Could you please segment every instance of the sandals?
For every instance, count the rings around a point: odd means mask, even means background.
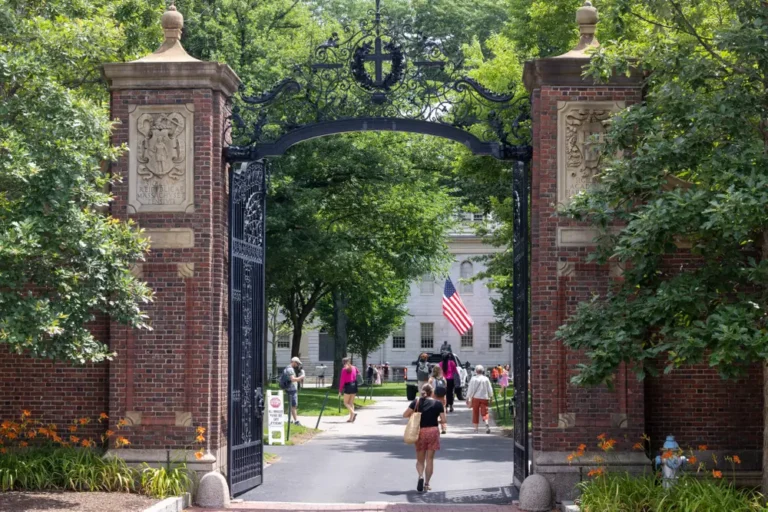
[[[429,484],[425,484],[424,487],[424,491],[426,492],[431,490],[431,488]]]
[[[424,490],[424,480],[423,478],[419,478],[418,480],[417,487],[417,491],[419,492],[423,492]]]
[[[355,421],[357,417],[357,413],[354,413],[353,417],[352,418],[351,422],[355,422]]]

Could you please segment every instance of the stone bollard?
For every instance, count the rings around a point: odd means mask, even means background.
[[[198,487],[195,501],[200,507],[207,508],[227,508],[230,504],[230,495],[227,482],[224,476],[219,471],[214,471],[205,474],[201,479]]]
[[[538,474],[534,474],[527,477],[522,484],[520,489],[519,510],[527,512],[550,512],[553,506],[552,499],[552,491],[548,480],[544,477]]]

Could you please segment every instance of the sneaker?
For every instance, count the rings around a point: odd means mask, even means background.
[[[489,425],[486,425],[486,433],[489,434],[491,433],[491,429]]]
[[[301,426],[301,424],[298,420],[294,422],[294,425],[299,426]]]

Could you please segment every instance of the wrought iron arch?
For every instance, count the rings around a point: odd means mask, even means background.
[[[528,123],[530,105],[526,94],[492,92],[475,80],[462,57],[448,58],[440,41],[417,33],[407,26],[394,26],[378,0],[368,19],[345,27],[313,50],[310,62],[294,67],[291,75],[263,93],[254,94],[244,86],[234,100],[231,119],[232,141],[225,154],[230,165],[230,217],[229,302],[230,306],[228,478],[233,495],[241,494],[262,483],[263,453],[261,442],[266,374],[265,238],[266,158],[283,155],[292,146],[306,140],[334,134],[369,131],[395,131],[436,136],[462,143],[475,155],[486,155],[513,162],[513,194],[517,215],[515,219],[514,306],[515,315],[514,346],[515,421],[514,480],[518,486],[529,472],[529,449],[527,420],[528,342],[528,164],[532,156]]]

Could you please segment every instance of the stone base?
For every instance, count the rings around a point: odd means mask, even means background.
[[[651,470],[651,462],[643,453],[621,452],[612,452],[608,454],[600,452],[587,452],[579,459],[569,463],[567,459],[571,452],[551,452],[535,451],[533,459],[533,472],[546,478],[550,484],[557,503],[574,499],[579,495],[575,485],[582,480],[586,480],[588,471],[598,466],[592,459],[596,456],[601,456],[605,461],[601,465],[611,471],[623,471],[638,474]]]
[[[206,474],[201,478],[194,501],[202,508],[228,508],[230,504],[230,492],[225,477],[220,473],[216,471]]]
[[[111,449],[106,452],[105,457],[110,457],[121,458],[130,466],[139,466],[145,463],[152,467],[161,467],[167,464],[169,456],[171,463],[176,462],[185,461],[189,470],[201,473],[206,473],[219,470],[221,465],[214,455],[208,452],[199,460],[195,456],[193,450],[170,450],[170,455],[167,450],[157,449],[137,449],[123,448],[121,449]]]

